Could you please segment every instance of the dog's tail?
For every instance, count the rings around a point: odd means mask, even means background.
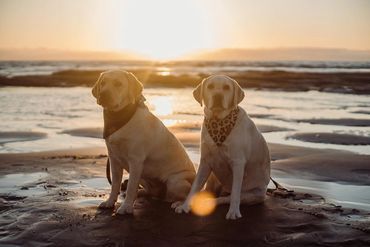
[[[110,185],[112,184],[110,170],[110,162],[108,157],[106,164],[106,176],[108,181]]]
[[[108,181],[111,186],[112,184],[111,176],[110,167],[110,161],[108,157],[106,164],[106,176]],[[126,191],[128,183],[128,179],[125,179],[123,183],[121,185],[121,191]]]
[[[279,183],[271,177],[270,178],[271,182],[272,181],[275,186],[274,190],[273,188],[268,188],[267,191],[268,193],[272,193],[276,191],[281,191],[291,193],[289,192],[293,192],[293,190],[290,190],[286,188]]]

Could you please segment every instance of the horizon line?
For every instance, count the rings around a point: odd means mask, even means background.
[[[280,47],[261,47],[257,48],[243,47],[227,47],[211,49],[199,49],[171,59],[158,59],[126,49],[116,50],[77,50],[56,48],[44,47],[37,47],[33,48],[29,47],[0,47],[0,61],[151,61],[155,62],[168,61],[187,61],[191,60],[202,61],[218,61],[227,60],[229,59],[212,58],[203,58],[201,57],[218,53],[217,56],[222,56],[222,52],[237,50],[243,51],[258,52],[274,51],[283,53],[274,56],[284,56],[282,55],[298,56],[300,51],[317,51],[330,52],[339,51],[352,53],[356,54],[346,54],[349,55],[367,55],[368,57],[358,59],[344,58],[343,61],[353,61],[370,59],[370,50],[363,50],[347,48],[335,47],[331,48],[325,47],[294,46],[288,47],[278,46]],[[328,57],[325,59],[320,59],[304,58],[300,59],[284,58],[277,58],[273,56],[270,58],[262,57],[258,58],[258,54],[254,54],[255,57],[236,58],[231,60],[262,61],[316,61],[335,60],[339,61],[342,60]],[[282,54],[285,52],[295,52],[298,54]],[[332,56],[338,56],[338,53],[333,53]],[[29,54],[21,54],[21,52],[25,52]],[[62,55],[66,57],[56,57]],[[103,57],[98,58],[98,54]]]

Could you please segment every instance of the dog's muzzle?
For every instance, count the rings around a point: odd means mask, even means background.
[[[98,104],[102,105],[103,106],[107,106],[109,105],[109,101],[110,97],[108,92],[101,92],[98,98]]]
[[[223,106],[223,96],[220,94],[216,94],[212,96],[213,103],[212,108],[222,108]]]

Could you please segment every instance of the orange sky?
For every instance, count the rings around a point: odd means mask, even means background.
[[[125,50],[156,58],[173,58],[202,49],[233,48],[312,47],[335,48],[344,48],[360,50],[370,50],[370,1],[364,0],[260,0],[256,1],[240,0],[109,0],[104,1],[98,0],[0,0],[0,48],[45,48],[73,50],[99,50],[118,51]]]

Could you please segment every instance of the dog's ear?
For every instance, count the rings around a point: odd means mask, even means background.
[[[140,99],[143,88],[143,86],[141,82],[139,81],[135,75],[129,72],[127,72],[128,85],[128,89],[129,93],[128,92],[129,102],[133,104]]]
[[[99,98],[100,90],[100,82],[102,78],[102,73],[101,73],[98,79],[95,83],[92,89],[92,95],[97,99]]]
[[[245,95],[244,91],[243,90],[236,80],[232,79],[234,86],[234,95],[233,100],[234,106],[236,106],[244,99]]]
[[[203,106],[203,90],[204,84],[206,80],[206,79],[207,78],[203,79],[201,83],[195,88],[193,92],[193,96],[198,103],[202,106]]]

